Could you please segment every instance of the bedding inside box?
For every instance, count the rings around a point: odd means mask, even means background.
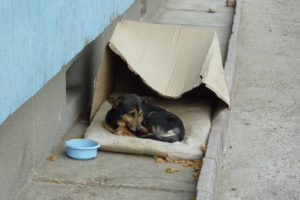
[[[178,100],[162,100],[155,102],[155,104],[167,109],[172,112],[176,113],[182,120],[184,123],[186,134],[182,142],[169,143],[157,141],[149,139],[145,139],[134,137],[129,137],[112,134],[102,127],[107,112],[112,106],[106,101],[101,105],[85,134],[85,138],[95,140],[101,144],[101,150],[106,151],[146,155],[167,157],[173,159],[200,159],[204,153],[200,150],[200,145],[206,143],[211,125],[211,115],[213,107],[211,102],[206,100],[190,99],[182,99]]]
[[[128,69],[127,64],[118,56],[113,55],[111,56],[114,60],[114,64],[110,66],[112,71],[111,76],[113,85],[111,91],[116,94],[123,93],[135,93],[141,96],[147,96],[154,97],[154,101],[152,103],[168,110],[178,115],[184,123],[186,134],[183,140],[184,141],[172,143],[161,142],[153,140],[134,137],[130,137],[115,135],[104,129],[103,124],[107,111],[112,107],[106,100],[102,103],[85,134],[85,138],[94,140],[100,143],[102,151],[118,152],[136,154],[143,154],[153,156],[160,156],[175,159],[198,159],[202,157],[203,153],[200,148],[200,145],[206,143],[211,125],[211,117],[214,106],[218,98],[208,89],[202,85],[185,94],[180,99],[168,99],[160,96],[146,85],[142,81],[138,76]]]

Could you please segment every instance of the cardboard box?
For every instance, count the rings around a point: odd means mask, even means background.
[[[96,120],[87,131],[86,137],[92,139],[101,140],[102,150],[141,154],[156,155],[167,157],[173,157],[187,159],[194,159],[203,155],[199,147],[207,139],[211,122],[211,114],[213,110],[214,100],[223,101],[225,105],[229,106],[230,102],[228,87],[224,73],[218,38],[216,32],[204,28],[188,26],[154,24],[132,21],[121,21],[117,25],[103,56],[95,86],[91,114],[91,119]],[[106,133],[105,137],[95,135],[105,135],[104,130],[101,129],[104,112],[93,119],[99,108],[103,103],[109,94],[114,92],[121,93],[130,92],[145,96],[154,96],[162,101],[161,105],[168,108],[168,102],[172,104],[169,108],[182,113],[186,113],[187,117],[183,121],[190,124],[190,130],[196,132],[202,128],[202,126],[192,124],[195,113],[197,103],[205,109],[200,108],[199,118],[204,118],[199,121],[205,121],[205,126],[204,135],[200,138],[194,133],[190,134],[188,133],[184,141],[172,144],[137,138],[125,138],[121,136],[117,137],[115,135]],[[205,114],[201,115],[202,109]],[[191,116],[187,110],[190,110]],[[106,140],[107,136],[111,138]]]

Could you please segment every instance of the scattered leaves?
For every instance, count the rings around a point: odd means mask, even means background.
[[[197,181],[200,175],[200,171],[196,171],[198,172],[193,172],[192,175],[193,180],[196,181]]]
[[[166,163],[166,162],[179,164],[183,166],[184,167],[191,167],[193,170],[192,176],[193,180],[197,181],[199,177],[201,168],[202,166],[202,159],[200,160],[175,160],[168,158],[164,158],[156,156],[154,156],[154,158],[155,162],[160,163]],[[166,174],[167,173],[175,173],[179,171],[179,170],[169,167],[165,169]]]
[[[172,162],[179,164],[180,164],[185,167],[192,167],[194,165],[194,161],[192,160],[175,160]]]
[[[47,159],[50,161],[55,161],[57,159],[55,154],[53,152]]]
[[[165,172],[168,173],[177,173],[179,170],[176,169],[171,167],[169,167],[165,169]]]
[[[166,161],[164,158],[156,156],[154,156],[155,161],[158,163],[165,163]]]
[[[200,170],[202,166],[202,160],[194,160],[194,164],[193,167],[194,171],[200,171]]]
[[[166,160],[168,162],[173,163],[174,161],[175,160],[169,157],[167,157]]]
[[[185,167],[190,167],[194,169],[195,170],[200,170],[202,165],[202,160],[174,160],[171,162],[175,163],[180,164]]]
[[[199,179],[201,169],[202,165],[202,160],[198,160],[196,161],[195,162],[193,168],[194,171],[192,175],[193,180],[196,181]]]

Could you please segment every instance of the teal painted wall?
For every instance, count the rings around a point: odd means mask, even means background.
[[[0,3],[0,124],[12,113],[28,99],[34,95],[45,83],[59,72],[62,66],[68,62],[78,53],[83,49],[87,40],[90,41],[96,38],[115,17],[121,14],[130,7],[134,0],[1,0]]]

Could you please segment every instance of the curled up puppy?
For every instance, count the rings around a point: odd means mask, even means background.
[[[157,106],[151,104],[147,102],[145,98],[142,98],[135,94],[124,94],[117,97],[109,97],[108,100],[112,107],[108,112],[105,119],[104,128],[111,132],[115,134],[129,136],[136,136],[142,138],[151,139],[170,143],[182,140],[185,134],[184,126],[182,121],[179,117],[172,113],[164,109]]]

